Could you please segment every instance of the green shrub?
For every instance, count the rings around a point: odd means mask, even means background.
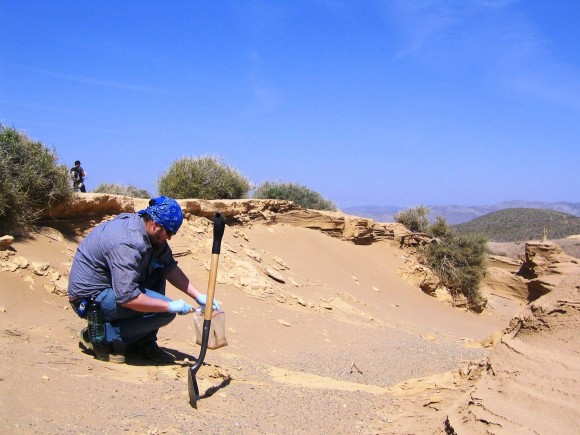
[[[47,149],[41,142],[29,140],[26,134],[0,124],[0,234],[11,233],[17,236],[24,236],[46,208],[55,203],[69,200],[72,194],[67,166],[58,164],[58,158],[54,150]]]
[[[425,231],[429,224],[429,219],[428,219],[430,211],[428,207],[422,205],[418,205],[420,206],[410,208],[406,210],[396,213],[394,217],[395,221],[403,225],[413,232],[425,232]]]
[[[426,233],[436,238],[440,238],[448,236],[452,234],[452,228],[449,226],[444,218],[437,215],[435,223],[431,224],[425,229]]]
[[[249,181],[236,170],[228,166],[219,158],[207,156],[196,158],[185,158],[174,161],[168,170],[158,179],[158,190],[160,194],[179,199],[189,199],[193,198],[204,199],[238,199],[246,197],[250,187]]]
[[[482,235],[464,235],[456,236],[448,229],[438,242],[426,245],[421,248],[422,261],[433,269],[454,298],[461,293],[466,297],[470,308],[476,311],[482,311],[487,302],[481,295],[479,291],[480,282],[486,273],[486,266],[487,241]]]
[[[272,199],[289,200],[304,208],[318,210],[324,210],[335,211],[336,207],[333,202],[322,197],[321,194],[301,185],[293,183],[274,182],[266,181],[257,187],[253,196],[257,199]]]
[[[122,195],[131,197],[136,198],[151,198],[152,196],[145,190],[136,188],[136,187],[130,184],[126,185],[120,183],[116,184],[112,184],[102,183],[93,190],[94,193],[104,193],[109,194]]]

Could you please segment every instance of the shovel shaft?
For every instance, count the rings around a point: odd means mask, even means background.
[[[217,278],[217,271],[222,240],[225,228],[225,217],[220,213],[216,213],[214,219],[212,252],[206,304],[203,327],[202,338],[202,342],[199,356],[194,366],[189,369],[188,378],[188,387],[190,404],[196,408],[196,403],[199,398],[199,391],[195,375],[203,363],[205,356],[207,350],[213,310],[213,303]]]
[[[217,278],[217,271],[219,260],[219,254],[212,254],[211,260],[210,271],[208,286],[206,306],[204,314],[204,321],[211,320],[213,311],[213,303]]]

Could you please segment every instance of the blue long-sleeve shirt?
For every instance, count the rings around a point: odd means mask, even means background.
[[[125,303],[137,297],[140,293],[139,287],[156,268],[163,267],[168,272],[178,264],[173,258],[169,245],[165,241],[157,250],[152,246],[145,229],[143,218],[135,213],[122,213],[111,221],[100,224],[91,231],[80,244],[74,257],[69,277],[68,294],[70,298],[95,296],[106,288],[113,288],[116,298],[116,302],[120,304]]]

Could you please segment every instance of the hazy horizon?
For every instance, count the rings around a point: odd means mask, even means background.
[[[524,200],[520,200],[517,199],[513,200],[506,200],[488,204],[482,204],[478,205],[474,204],[461,204],[457,203],[449,204],[434,204],[418,203],[411,206],[424,205],[430,207],[451,207],[455,206],[464,207],[490,207],[504,204],[515,203],[520,203],[531,204],[535,203],[540,204],[554,204],[565,203],[575,205],[580,205],[580,201],[546,201]],[[410,207],[405,205],[389,204],[362,204],[344,208],[351,208],[374,207],[382,208],[393,207],[397,208],[406,207]]]

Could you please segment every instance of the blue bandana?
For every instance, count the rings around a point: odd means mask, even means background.
[[[183,221],[183,214],[180,206],[176,200],[162,195],[161,197],[152,199],[149,203],[150,205],[144,210],[139,211],[138,214],[143,215],[148,214],[154,222],[163,226],[173,234],[177,233]]]

